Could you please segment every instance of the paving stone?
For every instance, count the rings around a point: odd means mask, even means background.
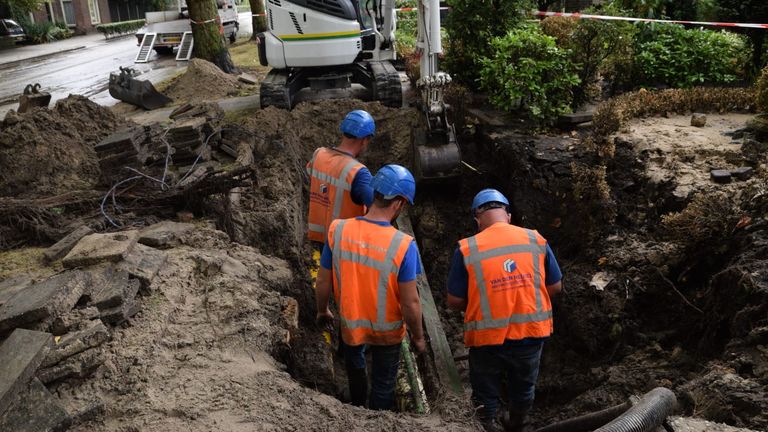
[[[0,414],[4,413],[28,385],[38,367],[45,357],[52,338],[52,334],[22,329],[16,329],[0,346],[0,367],[2,371],[0,375]],[[10,430],[1,428],[0,430]]]
[[[68,313],[57,317],[53,320],[50,328],[50,332],[58,336],[63,335],[71,331],[76,331],[81,329],[88,325],[88,322],[99,318],[100,312],[98,308],[92,306],[88,307],[74,309]]]
[[[44,368],[53,366],[74,355],[89,349],[97,347],[110,339],[110,333],[106,326],[99,320],[89,321],[83,330],[73,332],[65,335],[56,343],[51,348],[40,366]]]
[[[560,115],[558,119],[558,123],[562,125],[575,125],[592,121],[593,117],[593,112],[589,111],[585,112],[580,112]]]
[[[17,327],[28,326],[69,313],[86,290],[90,288],[91,277],[88,273],[80,271],[69,271],[33,284],[18,292],[4,304],[0,308],[0,335]]]
[[[101,320],[105,323],[116,326],[124,322],[141,311],[141,303],[139,299],[134,297],[133,299],[127,300],[121,305],[117,307],[105,310],[101,312]]]
[[[701,113],[693,113],[692,117],[691,118],[691,126],[699,127],[703,127],[705,126],[707,121],[707,117],[705,114]]]
[[[152,282],[155,277],[167,260],[167,254],[163,251],[146,246],[138,243],[131,253],[118,265],[118,269],[127,271],[131,277],[138,279],[141,283],[142,292],[148,292]]]
[[[27,432],[62,432],[68,429],[73,421],[61,404],[58,398],[52,395],[39,379],[33,379],[19,397],[0,418],[0,431]]]
[[[719,183],[731,183],[731,172],[727,170],[711,170],[711,178],[714,182]]]
[[[108,267],[94,275],[95,282],[89,305],[94,306],[101,310],[116,307],[123,303],[129,281],[129,275],[127,271],[112,267]]]
[[[48,262],[53,262],[63,257],[85,236],[93,233],[93,230],[87,226],[81,226],[73,231],[53,245],[44,251],[44,256]]]
[[[258,83],[260,81],[254,76],[246,73],[242,73],[238,76],[238,80],[243,83],[253,85]]]
[[[744,181],[750,179],[754,174],[754,169],[751,167],[740,167],[730,171],[730,174],[740,180]]]
[[[60,363],[52,367],[39,369],[37,373],[37,378],[45,384],[47,384],[67,378],[83,378],[88,376],[104,363],[104,357],[99,350],[90,349],[74,355],[66,359]]]
[[[120,262],[131,250],[137,241],[139,232],[136,230],[102,234],[93,234],[83,237],[67,255],[62,260],[63,265],[68,268],[93,265],[103,262]]]
[[[20,291],[25,289],[33,283],[35,279],[35,275],[31,274],[25,274],[19,275],[7,279],[0,282],[0,307],[4,304]]]
[[[172,247],[178,244],[178,240],[186,233],[196,228],[193,224],[185,223],[181,223],[170,221],[164,221],[150,226],[140,232],[138,242],[145,245],[157,248],[167,248]]]

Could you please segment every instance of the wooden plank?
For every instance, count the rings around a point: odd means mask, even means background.
[[[440,316],[433,297],[426,275],[422,272],[417,278],[417,286],[421,301],[424,324],[430,346],[432,350],[439,380],[441,385],[448,390],[459,396],[463,395],[463,387],[453,359],[453,355],[440,320]],[[409,216],[405,210],[397,219],[397,228],[405,233],[415,237]],[[421,256],[418,260],[421,264]]]

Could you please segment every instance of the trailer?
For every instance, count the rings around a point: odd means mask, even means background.
[[[172,55],[177,48],[177,60],[186,60],[190,58],[193,45],[191,24],[185,0],[181,0],[178,4],[178,9],[170,11],[150,12],[145,13],[146,24],[135,33],[139,50],[135,62],[139,63],[148,62],[153,50],[159,55]],[[231,43],[235,41],[239,26],[237,8],[234,0],[217,0],[218,16],[222,25],[224,34]]]

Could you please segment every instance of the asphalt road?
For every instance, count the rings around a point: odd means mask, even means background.
[[[52,103],[71,94],[81,94],[100,104],[109,106],[119,102],[108,94],[109,72],[117,71],[120,66],[130,66],[142,72],[138,79],[148,79],[154,83],[167,79],[186,69],[186,62],[176,62],[174,56],[159,56],[153,52],[152,62],[141,64],[133,64],[138,49],[135,37],[131,36],[102,42],[83,49],[68,52],[37,60],[31,60],[0,70],[0,120],[4,117],[7,111],[18,106],[18,96],[27,84],[40,83],[43,89],[52,93]],[[238,36],[249,36],[253,30],[249,12],[239,14],[240,29]]]

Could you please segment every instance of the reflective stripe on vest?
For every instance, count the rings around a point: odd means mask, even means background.
[[[368,320],[346,320],[341,309],[339,313],[340,324],[349,329],[366,328],[380,332],[395,331],[403,326],[403,320],[386,322],[387,302],[388,298],[387,293],[389,286],[389,278],[399,272],[399,268],[394,262],[401,243],[404,237],[404,233],[397,231],[393,237],[386,251],[383,262],[372,257],[345,250],[341,248],[342,233],[347,220],[340,220],[334,230],[332,253],[334,269],[338,291],[340,298],[342,288],[341,281],[342,279],[340,261],[344,260],[379,270],[379,277],[377,283],[377,317],[375,323]],[[341,308],[341,301],[339,307]]]
[[[538,244],[535,234],[530,230],[526,230],[530,241],[529,245],[512,245],[491,249],[483,252],[479,251],[475,237],[468,238],[469,255],[464,257],[464,262],[466,266],[474,265],[476,285],[479,293],[480,307],[482,319],[477,321],[464,322],[464,331],[505,328],[512,324],[544,321],[552,317],[552,310],[543,311],[540,286],[541,282],[540,264],[539,259],[541,254],[546,254],[546,246]],[[528,253],[532,255],[534,269],[533,273],[536,304],[536,312],[527,314],[513,314],[509,317],[493,319],[487,291],[487,287],[481,261],[506,255],[512,253]]]
[[[350,160],[344,167],[340,173],[338,178],[317,170],[314,166],[317,154],[320,149],[315,151],[307,169],[307,173],[312,177],[322,182],[333,185],[336,188],[333,206],[331,212],[331,217],[327,221],[328,225],[332,220],[339,219],[343,203],[344,195],[343,191],[351,191],[351,184],[345,181],[350,172],[361,163],[354,159]],[[319,224],[309,223],[308,230],[325,235],[327,227]]]

